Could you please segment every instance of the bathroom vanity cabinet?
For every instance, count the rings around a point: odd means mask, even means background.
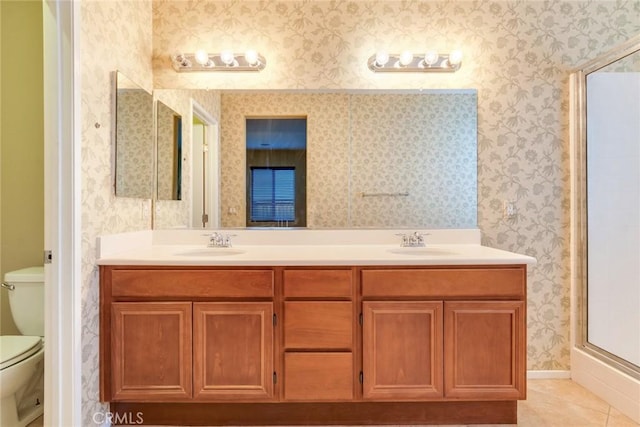
[[[516,423],[518,399],[526,398],[526,265],[432,266],[334,266],[284,267],[145,266],[101,265],[101,359],[100,364],[101,400],[111,402],[112,412],[141,411],[149,424],[261,424]]]
[[[102,398],[109,401],[180,401],[269,400],[273,398],[273,356],[274,288],[273,271],[268,269],[251,270],[136,269],[105,268],[102,273],[101,296],[101,337],[103,347],[101,369]]]

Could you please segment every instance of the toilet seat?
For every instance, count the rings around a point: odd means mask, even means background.
[[[0,336],[0,370],[3,370],[26,359],[37,352],[42,348],[43,344],[42,338],[38,336],[19,336],[10,335],[8,336]]]

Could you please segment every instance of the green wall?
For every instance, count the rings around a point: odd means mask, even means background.
[[[1,164],[0,197],[1,205],[0,228],[0,274],[4,277],[5,272],[25,267],[42,264],[42,255],[44,244],[44,122],[43,99],[43,47],[42,2],[30,0],[13,1],[1,0],[0,5],[1,36],[0,111]],[[6,290],[2,290],[0,309],[0,334],[18,334],[10,315]]]

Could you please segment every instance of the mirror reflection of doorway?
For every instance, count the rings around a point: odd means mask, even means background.
[[[307,121],[306,117],[295,117],[291,118],[246,118],[246,176],[247,188],[246,227],[306,227],[306,161]]]
[[[192,183],[191,224],[191,228],[219,228],[220,224],[219,203],[219,186],[220,181],[219,172],[219,146],[218,123],[209,113],[193,101],[192,140]]]

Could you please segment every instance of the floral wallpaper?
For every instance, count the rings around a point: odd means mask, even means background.
[[[350,226],[357,227],[408,228],[475,228],[477,224],[477,186],[476,93],[424,93],[418,94],[350,95],[350,127],[351,149],[350,179],[351,201]],[[360,193],[406,193],[408,196],[383,196],[363,197]]]
[[[307,227],[381,227],[472,228],[476,226],[477,197],[476,156],[476,93],[461,94],[447,93],[402,94],[292,93],[231,93],[222,94],[222,120],[221,125],[223,226],[245,227],[246,205],[245,118],[252,117],[303,116],[307,118]],[[385,196],[363,197],[361,193],[405,193],[409,196]]]
[[[364,1],[178,1],[139,0],[133,1],[84,1],[80,3],[79,83],[81,92],[82,254],[82,380],[84,425],[94,425],[90,415],[106,408],[98,402],[98,275],[95,260],[97,235],[150,228],[150,201],[113,196],[111,125],[112,115],[110,73],[118,69],[149,91],[153,88],[181,89],[368,89],[473,88],[478,89],[478,222],[485,244],[537,257],[539,263],[529,271],[528,308],[528,369],[569,369],[569,175],[568,76],[572,69],[640,33],[640,0],[598,1]],[[464,51],[463,67],[454,74],[395,75],[370,73],[365,60],[378,49],[422,51],[429,46],[444,51],[458,47]],[[229,47],[239,52],[252,46],[267,57],[267,67],[262,73],[176,73],[170,66],[168,56],[178,51],[194,51],[198,46],[214,52]],[[516,218],[502,219],[502,201],[513,200],[517,210]]]
[[[153,79],[151,63],[152,43],[152,16],[151,1],[137,1],[81,2],[78,29],[80,33],[79,61],[81,149],[81,196],[82,216],[81,221],[82,267],[81,271],[83,286],[81,292],[82,338],[82,403],[83,425],[90,426],[95,424],[92,417],[94,413],[108,410],[108,405],[99,403],[99,277],[96,262],[96,238],[101,235],[128,231],[149,229],[150,225],[150,200],[116,197],[114,191],[114,161],[112,141],[113,95],[112,74],[116,69],[150,93],[153,87]]]

